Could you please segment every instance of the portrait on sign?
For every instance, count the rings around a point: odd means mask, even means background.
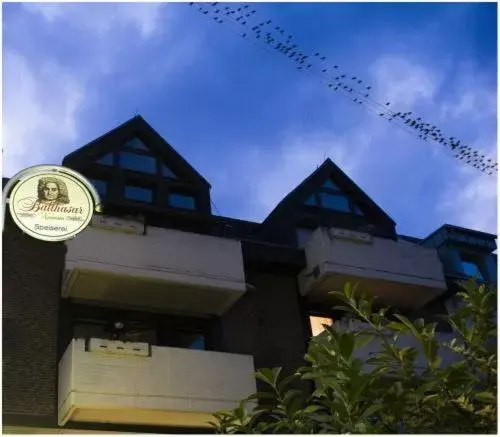
[[[38,184],[38,200],[43,203],[53,203],[68,204],[69,200],[67,187],[64,181],[59,178],[55,177],[44,177],[39,179]]]

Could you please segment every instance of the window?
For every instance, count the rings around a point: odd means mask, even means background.
[[[312,195],[305,201],[305,205],[320,207],[331,210],[355,214],[361,216],[363,215],[362,211],[347,197],[339,192],[337,193],[328,190],[335,189],[339,189],[329,180],[322,186],[328,189]]]
[[[153,201],[153,191],[150,189],[137,186],[129,185],[125,185],[125,196],[127,199],[141,202],[152,203]]]
[[[97,163],[110,166],[114,165],[113,153],[109,153],[105,155],[98,160]]]
[[[78,339],[95,338],[106,338],[107,335],[104,323],[94,322],[76,322],[73,326],[73,334],[74,338]]]
[[[123,328],[119,330],[113,328],[113,320],[77,320],[73,325],[73,334],[74,338],[90,338],[113,339],[145,343],[157,345],[157,332],[153,327],[127,320],[116,320],[122,322]]]
[[[307,228],[297,228],[296,232],[298,244],[299,247],[304,247],[306,242],[309,238],[313,231],[313,229]]]
[[[363,215],[364,215],[359,208],[355,205],[353,205],[353,210],[354,214],[362,216]]]
[[[314,194],[307,199],[305,203],[306,205],[317,206],[316,196]]]
[[[463,260],[461,261],[462,269],[463,273],[468,276],[472,277],[476,277],[480,280],[484,280],[483,274],[482,276],[479,266],[474,262],[469,260]]]
[[[166,165],[162,164],[161,168],[162,174],[162,176],[176,179],[177,177]]]
[[[195,208],[195,201],[194,197],[180,194],[176,194],[172,193],[169,197],[169,203],[172,207],[184,209],[189,209],[194,210]]]
[[[324,208],[345,212],[351,212],[349,199],[344,196],[340,195],[336,195],[325,193],[321,193],[321,203]]]
[[[330,180],[327,180],[322,186],[323,188],[327,188],[336,190],[340,191],[340,188]]]
[[[107,192],[107,182],[102,180],[93,179],[89,179],[89,180],[92,184],[98,193],[101,197],[105,197],[105,196]]]
[[[120,166],[125,169],[146,173],[152,174],[156,174],[156,159],[151,156],[122,151],[120,154]]]
[[[326,329],[322,326],[324,325],[333,326],[333,319],[327,317],[311,316],[310,317],[309,316],[312,334],[314,336],[318,335],[324,331]]]
[[[177,340],[179,343],[175,346],[196,350],[205,350],[205,339],[203,335],[199,333],[179,332],[177,336]]]
[[[142,141],[137,138],[133,138],[133,139],[129,141],[124,145],[127,147],[133,148],[139,150],[148,151],[148,149],[142,142]]]

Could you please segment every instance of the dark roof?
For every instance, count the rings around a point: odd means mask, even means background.
[[[314,193],[320,185],[326,178],[330,177],[334,183],[338,184],[346,193],[350,193],[381,216],[394,225],[395,221],[384,211],[356,184],[328,157],[314,172],[305,179],[294,189],[283,198],[263,222],[265,223],[274,215],[286,206],[293,204],[295,202],[302,202],[310,195]]]
[[[96,139],[77,149],[64,157],[63,161],[63,165],[70,167],[78,167],[84,164],[91,165],[98,155],[115,150],[118,145],[136,136],[140,137],[148,147],[155,151],[165,158],[165,160],[170,162],[175,161],[176,166],[191,179],[210,187],[209,182],[199,173],[156,131],[139,115],[127,121]]]
[[[452,230],[456,231],[470,234],[491,240],[497,240],[497,235],[471,229],[448,224],[444,224],[420,241],[425,241],[433,236],[438,233],[445,230]]]

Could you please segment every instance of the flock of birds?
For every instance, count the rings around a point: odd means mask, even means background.
[[[349,74],[341,69],[339,65],[331,64],[326,56],[317,51],[306,51],[293,41],[293,36],[277,25],[271,20],[256,20],[255,16],[257,12],[253,5],[235,5],[217,2],[200,4],[191,2],[190,6],[195,8],[202,14],[220,24],[227,23],[242,37],[248,39],[257,44],[262,43],[269,49],[278,53],[291,61],[298,70],[308,71],[320,77],[329,89],[342,95],[358,105],[362,105],[365,109],[387,120],[393,125],[410,133],[425,141],[433,141],[447,148],[453,153],[454,157],[486,174],[492,175],[498,171],[498,164],[491,159],[454,137],[448,137],[434,124],[428,122],[421,117],[417,117],[411,112],[397,112],[391,109],[391,102],[380,103],[371,97],[372,86],[356,75]]]

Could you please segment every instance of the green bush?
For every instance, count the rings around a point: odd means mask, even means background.
[[[297,370],[295,374],[283,378],[280,368],[260,369],[255,376],[266,385],[266,390],[257,393],[242,401],[237,409],[215,413],[212,425],[218,433],[301,433],[497,433],[497,367],[496,292],[472,281],[462,285],[463,291],[458,294],[463,304],[452,314],[442,317],[453,329],[453,341],[441,344],[435,329],[436,323],[426,323],[421,319],[411,321],[401,315],[388,318],[386,309],[373,311],[373,299],[357,295],[348,283],[343,293],[335,292],[330,293],[343,305],[334,308],[349,312],[362,326],[352,330],[326,326],[323,333],[311,339],[305,359],[308,365]],[[416,369],[415,364],[419,352],[416,348],[399,346],[397,339],[403,335],[412,337],[425,358],[425,367]],[[376,340],[381,345],[369,360],[363,361],[355,357],[355,351]],[[438,352],[439,347],[451,349],[459,359],[449,365],[443,365]],[[315,388],[311,395],[294,387],[294,381],[311,380]]]

